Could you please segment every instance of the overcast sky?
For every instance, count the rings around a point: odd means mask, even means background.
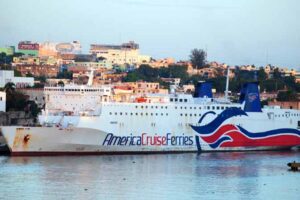
[[[85,52],[87,52],[91,43],[116,44],[133,40],[140,44],[141,52],[156,58],[173,57],[177,60],[188,60],[191,49],[196,48],[206,49],[208,53],[208,60],[223,62],[233,65],[246,64],[265,65],[267,62],[276,65],[299,69],[300,65],[300,1],[296,0],[83,0],[0,0],[0,46],[7,45],[15,45],[21,40],[30,40],[39,42],[48,41],[55,41],[60,42],[77,40],[81,42]]]

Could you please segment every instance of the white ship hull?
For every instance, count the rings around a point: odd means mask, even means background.
[[[54,88],[54,92],[63,93],[53,95],[53,101],[49,106],[61,105],[67,115],[60,112],[52,112],[39,116],[39,120],[43,127],[1,127],[1,131],[10,150],[12,155],[26,155],[89,154],[114,153],[140,153],[181,152],[224,151],[269,150],[286,149],[300,145],[300,112],[296,110],[273,108],[261,109],[257,84],[251,83],[242,89],[241,96],[243,100],[241,104],[218,101],[208,97],[194,98],[189,95],[175,95],[158,97],[159,101],[153,102],[154,98],[141,102],[110,102],[104,92],[100,102],[99,95],[91,95],[93,91],[102,92],[107,90],[86,88],[86,97],[83,89],[72,89]],[[86,105],[89,111],[82,112]],[[49,93],[52,88],[46,88]],[[83,99],[78,97],[83,94]],[[64,91],[69,94],[65,96]],[[50,99],[47,94],[46,99]]]
[[[285,124],[278,120],[270,120],[265,113],[253,114],[248,113],[248,116],[236,116],[226,120],[216,127],[212,132],[207,135],[203,135],[206,130],[197,130],[198,121],[198,117],[187,119],[192,123],[179,123],[181,119],[168,120],[162,121],[156,121],[156,126],[151,125],[149,120],[124,118],[127,122],[120,122],[120,118],[118,124],[110,124],[110,116],[100,117],[71,117],[65,119],[76,123],[76,126],[67,128],[57,127],[19,127],[11,126],[1,127],[1,131],[5,138],[12,155],[48,155],[71,154],[94,154],[117,153],[152,153],[175,152],[231,151],[270,150],[287,149],[300,145],[300,131],[294,127],[296,122],[291,119],[289,124]],[[218,120],[218,117],[212,115],[207,117],[202,123],[207,124],[211,127],[208,122]],[[52,120],[60,117],[56,116]]]

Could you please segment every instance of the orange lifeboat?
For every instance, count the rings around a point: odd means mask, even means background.
[[[147,99],[143,97],[139,97],[135,99],[135,102],[139,103],[143,103],[147,102]]]

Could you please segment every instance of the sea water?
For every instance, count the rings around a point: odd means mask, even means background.
[[[46,157],[16,157],[0,156],[0,199],[44,199],[131,199],[135,200],[146,199],[242,199],[286,199],[291,200],[300,198],[300,172],[291,172],[286,163],[293,161],[300,161],[300,151],[284,151],[282,152],[238,152],[210,153],[158,154],[136,155],[113,155],[91,156],[68,156]]]

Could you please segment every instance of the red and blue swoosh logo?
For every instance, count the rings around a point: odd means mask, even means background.
[[[280,146],[284,147],[300,145],[300,131],[296,129],[289,128],[285,128],[277,129],[261,132],[250,132],[240,126],[232,124],[223,124],[224,121],[230,118],[237,116],[248,116],[246,112],[238,108],[230,108],[225,110],[221,113],[212,121],[206,125],[202,126],[190,126],[198,133],[202,140],[206,142],[211,148],[215,149],[221,147],[255,147],[276,146]],[[209,111],[203,115],[199,121],[200,124],[204,118],[209,114],[217,114],[212,111]]]

